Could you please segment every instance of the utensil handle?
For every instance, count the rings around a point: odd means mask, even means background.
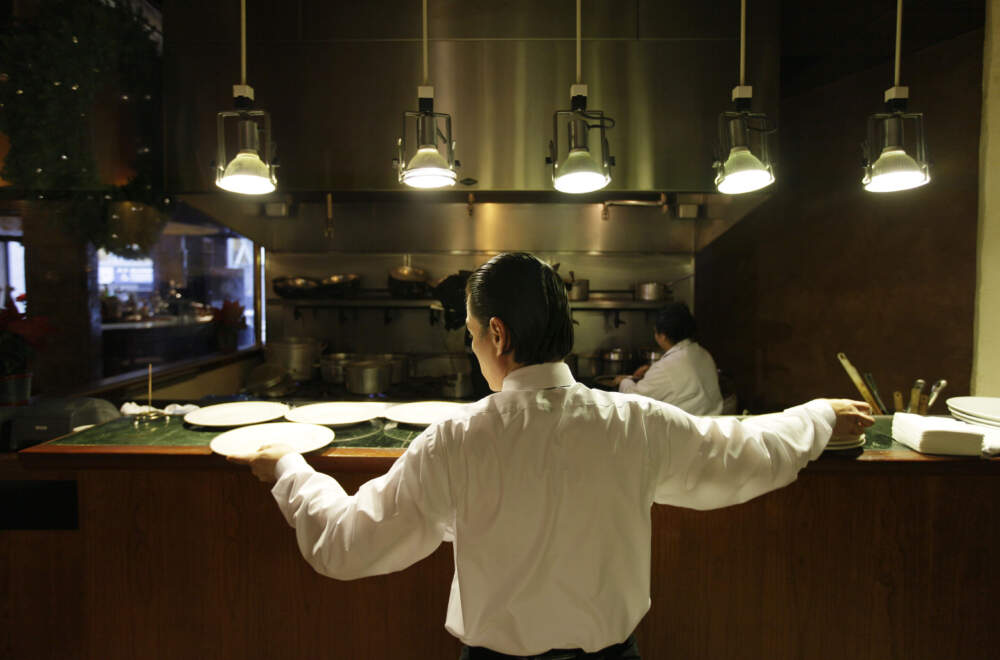
[[[911,389],[909,405],[907,407],[907,412],[917,413],[919,409],[920,400],[922,389],[914,387],[916,388]]]
[[[903,401],[903,395],[901,391],[897,390],[893,392],[893,399],[895,412],[904,412]]]
[[[921,415],[927,415],[929,396],[926,394],[920,394],[918,404],[918,413]]]
[[[863,398],[869,405],[876,414],[883,414],[882,410],[863,381],[858,371],[851,363],[843,352],[838,352],[837,357]]]

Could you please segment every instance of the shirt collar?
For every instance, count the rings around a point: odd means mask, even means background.
[[[537,390],[558,387],[563,387],[572,385],[576,382],[568,366],[563,362],[549,362],[521,367],[509,373],[504,379],[501,391]]]
[[[684,339],[674,345],[664,353],[664,357],[676,351],[684,350],[692,343],[690,339]]]

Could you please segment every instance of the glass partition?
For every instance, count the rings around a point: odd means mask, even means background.
[[[144,368],[147,364],[160,365],[254,346],[259,335],[254,303],[258,294],[263,252],[253,241],[215,222],[202,218],[186,219],[169,221],[147,259],[129,259],[101,251],[98,255],[98,280],[101,292],[103,376],[107,377]]]

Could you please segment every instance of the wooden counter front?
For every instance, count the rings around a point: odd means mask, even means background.
[[[299,556],[292,529],[284,522],[267,489],[243,469],[199,448],[55,448],[51,443],[20,452],[21,463],[7,459],[6,479],[76,478],[80,526],[74,531],[0,531],[0,658],[184,658],[205,655],[222,658],[458,658],[460,644],[442,628],[453,567],[448,543],[405,571],[345,583],[317,575]],[[992,460],[932,458],[893,448],[845,455],[825,455],[805,469],[795,483],[742,505],[704,512],[655,505],[652,510],[651,609],[636,631],[644,658],[893,659],[992,658],[1000,644],[1000,629],[992,622],[1000,576],[995,556],[1000,543],[1000,463]],[[309,458],[318,468],[329,471],[351,492],[384,469],[401,449],[341,448]]]

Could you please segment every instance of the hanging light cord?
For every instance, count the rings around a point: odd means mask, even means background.
[[[745,28],[746,0],[741,0],[741,12],[740,35],[740,55],[739,86],[745,86]]]
[[[427,28],[427,0],[423,0],[422,5],[422,26],[423,34],[422,47],[423,69],[423,84],[428,85],[428,51]]]
[[[576,3],[576,83],[580,85],[582,76],[581,53],[581,0],[577,0]]]
[[[245,27],[246,19],[246,0],[241,0],[241,81],[241,85],[246,85],[246,31]]]
[[[894,86],[898,87],[900,84],[900,67],[901,45],[902,10],[903,0],[897,0],[896,36],[895,59],[895,63]]]

